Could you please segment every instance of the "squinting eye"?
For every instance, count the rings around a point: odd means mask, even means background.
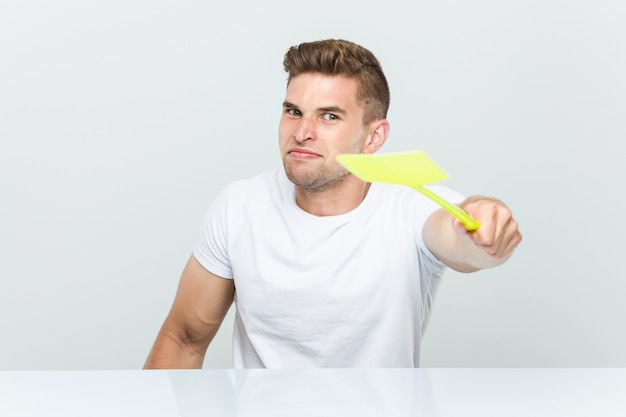
[[[331,113],[325,113],[323,117],[327,120],[337,120],[340,118],[336,115]]]
[[[290,115],[294,116],[298,116],[301,115],[300,111],[296,109],[287,109],[287,113]]]

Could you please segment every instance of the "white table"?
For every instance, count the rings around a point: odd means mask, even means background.
[[[547,416],[626,416],[626,368],[606,368],[602,369],[322,369],[288,370],[102,371],[0,371],[0,417],[30,416],[135,416],[183,416],[325,416],[429,417],[516,416],[532,417]]]

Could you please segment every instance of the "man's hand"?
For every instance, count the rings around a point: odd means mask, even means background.
[[[522,240],[522,236],[510,209],[501,201],[491,197],[481,196],[472,196],[463,201],[460,205],[470,216],[481,223],[480,227],[474,231],[468,231],[460,221],[441,209],[432,214],[426,222],[424,230],[424,240],[428,248],[438,259],[451,268],[461,272],[471,272],[500,265],[508,259]]]
[[[491,197],[479,196],[468,197],[459,206],[472,217],[481,223],[480,227],[474,231],[468,231],[458,219],[453,219],[453,227],[461,239],[467,239],[483,252],[484,267],[495,266],[503,263],[509,258],[522,239],[517,222],[513,217],[511,210],[501,201]]]

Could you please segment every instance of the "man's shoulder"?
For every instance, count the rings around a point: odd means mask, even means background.
[[[278,169],[267,170],[250,177],[234,180],[227,185],[224,190],[229,193],[242,193],[248,195],[260,192],[266,194],[268,191],[273,192],[277,192],[283,187],[281,175],[281,170],[277,168]]]
[[[371,188],[372,192],[372,201],[370,205],[378,212],[387,218],[423,220],[430,214],[440,207],[437,203],[415,189],[404,185],[386,184],[375,184],[376,186]],[[463,196],[452,189],[442,185],[428,185],[424,187],[435,193],[454,204],[459,203],[463,200]]]
[[[266,204],[270,204],[272,200],[285,198],[289,193],[287,181],[285,177],[284,172],[279,169],[274,169],[261,172],[251,177],[234,180],[225,186],[219,194],[216,200],[228,206],[233,209],[242,209],[249,206],[253,206],[258,208]]]
[[[426,202],[430,201],[425,195],[417,190],[405,185],[387,184],[378,184],[379,193],[384,196],[385,200],[392,199],[401,199],[414,200],[418,202]],[[463,200],[463,195],[455,190],[444,185],[438,184],[429,184],[421,186],[455,203]]]

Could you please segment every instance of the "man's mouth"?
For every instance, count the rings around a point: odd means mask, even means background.
[[[293,148],[288,151],[288,153],[292,158],[299,159],[312,159],[320,157],[321,155],[306,149],[297,148]]]

